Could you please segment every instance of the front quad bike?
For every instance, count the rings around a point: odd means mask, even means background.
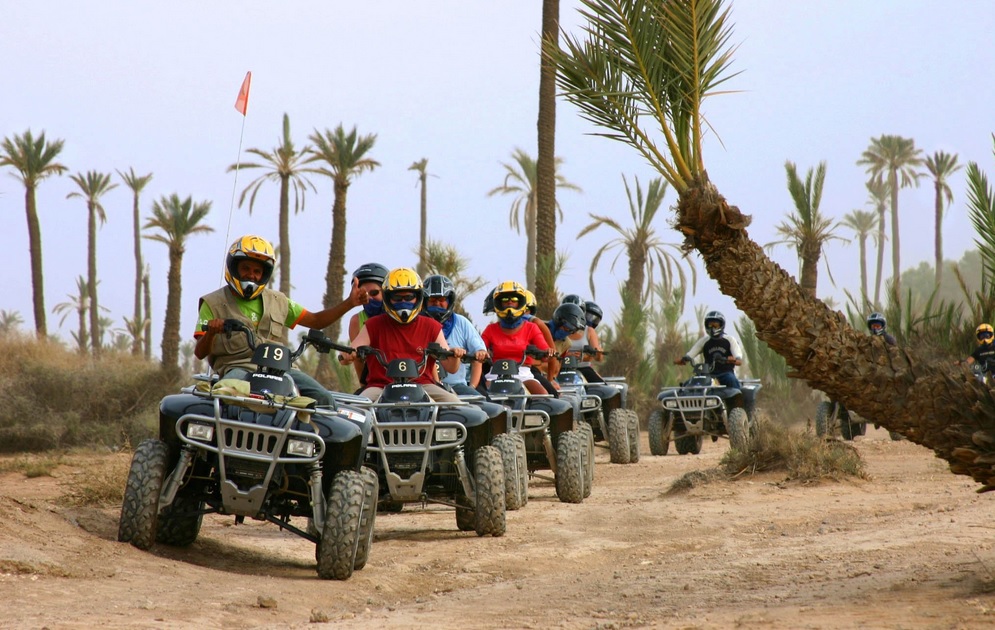
[[[551,470],[554,477],[546,479],[554,482],[558,498],[564,503],[581,503],[590,493],[593,486],[594,463],[592,434],[589,426],[577,419],[573,403],[547,395],[530,394],[519,377],[519,361],[501,359],[494,362],[490,371],[496,377],[488,383],[488,395],[491,401],[501,403],[511,409],[511,431],[524,439],[529,474],[538,477],[537,470]],[[524,355],[543,359],[547,357],[546,352],[529,345]]]
[[[815,428],[817,437],[835,437],[837,429],[844,440],[851,441],[856,437],[866,435],[868,421],[860,417],[854,412],[850,411],[840,402],[832,400],[824,400],[817,405],[815,419]],[[889,437],[896,442],[902,439],[902,435],[896,432],[889,431]],[[875,429],[879,426],[874,423]]]
[[[557,378],[562,398],[576,401],[575,408],[579,410],[584,425],[589,426],[595,442],[607,443],[611,462],[620,464],[637,463],[640,456],[639,420],[635,412],[625,407],[628,387],[623,378],[603,378],[594,371],[590,363],[582,362],[574,355],[563,355],[561,359],[561,368]],[[594,355],[595,349],[587,345],[583,351]]]
[[[669,444],[673,439],[678,454],[700,454],[704,436],[709,435],[714,442],[720,437],[728,437],[733,448],[742,451],[748,450],[750,440],[758,429],[755,419],[756,392],[762,387],[758,379],[742,379],[740,389],[721,386],[712,375],[713,365],[705,363],[693,364],[694,374],[678,387],[664,388],[658,396],[662,408],[653,411],[648,420],[650,449],[653,455],[667,455]]]
[[[457,527],[462,531],[475,531],[478,536],[502,536],[506,530],[506,496],[505,467],[500,449],[490,444],[500,431],[495,430],[496,421],[480,408],[465,402],[439,403],[432,401],[420,384],[413,382],[424,370],[428,357],[444,358],[452,353],[431,343],[418,363],[411,359],[394,359],[388,363],[381,351],[365,345],[355,350],[361,359],[372,355],[383,365],[390,380],[378,400],[366,405],[375,412],[367,453],[367,465],[377,472],[380,484],[379,502],[395,505],[430,502],[455,507]]]
[[[373,533],[377,490],[376,477],[361,467],[372,415],[364,409],[340,406],[315,408],[313,399],[302,397],[287,371],[309,344],[323,353],[337,347],[319,331],[311,330],[295,352],[275,343],[256,344],[252,331],[238,320],[226,320],[225,334],[244,333],[253,351],[254,372],[232,370],[227,378],[219,381],[204,377],[178,394],[165,397],[160,404],[159,437],[143,441],[134,451],[119,523],[118,540],[146,550],[156,543],[185,547],[196,541],[204,513],[232,514],[238,524],[247,517],[273,523],[316,544],[317,572],[322,579],[346,579],[367,563]],[[292,516],[310,520],[315,525],[311,533],[291,524]]]

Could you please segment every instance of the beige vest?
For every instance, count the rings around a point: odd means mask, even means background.
[[[289,300],[284,294],[265,288],[261,296],[263,301],[263,314],[255,333],[256,343],[271,342],[287,345],[289,330],[285,324],[289,311]],[[252,351],[249,347],[246,336],[240,332],[234,332],[230,336],[222,333],[215,336],[208,359],[209,364],[218,373],[223,375],[233,367],[253,368]],[[206,303],[210,308],[215,318],[237,319],[252,328],[253,322],[240,310],[237,297],[229,288],[225,286],[201,298],[201,303]]]

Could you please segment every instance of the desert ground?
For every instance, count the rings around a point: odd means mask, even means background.
[[[185,550],[160,546],[146,553],[116,541],[118,507],[73,507],[64,500],[79,476],[128,467],[128,453],[73,455],[48,476],[30,478],[18,471],[0,477],[0,627],[21,628],[574,628],[995,628],[995,495],[979,495],[973,480],[953,475],[930,451],[906,441],[892,442],[884,430],[871,430],[853,443],[865,461],[869,478],[800,484],[774,472],[701,483],[684,492],[668,492],[672,483],[690,471],[715,471],[728,442],[707,442],[700,455],[651,457],[644,439],[642,460],[632,465],[610,465],[606,449],[598,449],[594,493],[580,505],[560,504],[550,481],[532,479],[528,506],[508,514],[507,535],[491,539],[457,531],[452,511],[432,506],[378,516],[370,563],[346,582],[322,581],[315,574],[313,545],[268,523],[250,522],[236,526],[233,518],[207,517],[198,541]]]

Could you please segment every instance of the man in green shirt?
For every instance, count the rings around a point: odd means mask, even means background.
[[[236,240],[231,246],[226,257],[224,274],[226,285],[200,298],[198,324],[194,334],[196,341],[194,353],[198,359],[206,358],[213,369],[223,377],[230,376],[232,370],[253,370],[252,353],[243,334],[222,335],[225,318],[240,320],[253,329],[257,340],[289,345],[288,331],[300,325],[310,328],[324,328],[339,319],[354,307],[362,306],[368,298],[364,290],[354,281],[350,295],[338,305],[318,312],[310,312],[278,291],[266,288],[275,268],[275,254],[271,244],[260,236],[246,235]],[[314,398],[320,406],[335,404],[331,394],[309,375],[298,370],[290,370],[290,374],[302,395]]]

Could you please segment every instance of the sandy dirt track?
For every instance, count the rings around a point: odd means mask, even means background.
[[[126,455],[96,455],[55,470],[55,476],[30,479],[19,473],[0,475],[0,627],[22,628],[648,628],[995,628],[995,495],[978,495],[972,480],[952,475],[931,452],[907,442],[892,442],[882,429],[855,441],[872,479],[802,485],[768,474],[706,484],[680,494],[666,494],[671,482],[690,470],[715,468],[728,443],[706,443],[701,455],[651,457],[644,439],[642,460],[635,465],[612,465],[599,447],[594,492],[582,505],[560,504],[549,481],[532,480],[529,505],[509,514],[506,536],[482,539],[457,531],[453,512],[434,507],[378,516],[370,564],[346,582],[321,581],[315,576],[312,545],[263,522],[234,526],[232,518],[207,517],[200,539],[189,549],[157,547],[150,554],[116,542],[118,509],[66,508],[57,500],[72,477],[101,466],[127,466]]]

